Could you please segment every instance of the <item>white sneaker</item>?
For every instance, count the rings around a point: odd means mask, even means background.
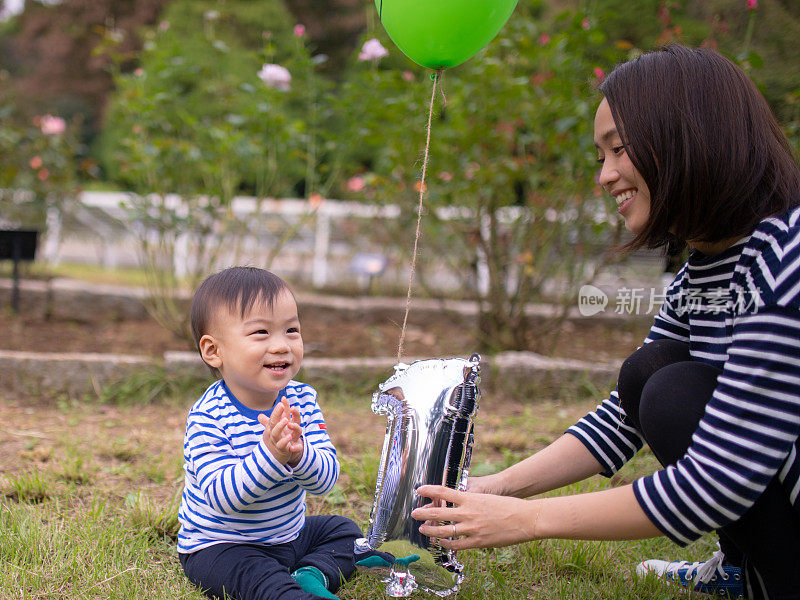
[[[742,598],[744,592],[741,568],[723,565],[724,555],[722,551],[718,549],[713,555],[711,559],[701,562],[675,561],[671,562],[654,559],[648,560],[638,564],[636,570],[638,575],[645,576],[649,573],[653,573],[657,576],[699,592],[724,596],[731,598]]]

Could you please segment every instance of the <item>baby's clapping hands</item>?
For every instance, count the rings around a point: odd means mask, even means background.
[[[263,441],[272,454],[280,463],[293,467],[298,465],[303,456],[304,445],[302,435],[301,417],[298,409],[290,405],[287,399],[283,398],[281,402],[275,406],[270,417],[263,414],[258,414],[258,421],[264,426]]]

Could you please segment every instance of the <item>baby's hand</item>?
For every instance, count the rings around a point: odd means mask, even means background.
[[[284,398],[281,403],[274,408],[270,417],[260,414],[257,419],[264,427],[263,439],[265,444],[275,458],[282,464],[286,464],[293,467],[300,463],[303,455],[303,447],[302,430],[299,409],[290,406],[288,400]]]

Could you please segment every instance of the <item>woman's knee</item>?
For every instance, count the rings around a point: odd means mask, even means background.
[[[639,409],[643,388],[655,373],[669,364],[691,360],[688,344],[676,340],[666,339],[660,339],[646,344],[638,349],[623,362],[619,374],[617,390],[622,408],[626,416],[633,426],[640,428]]]
[[[663,465],[672,464],[684,456],[691,442],[692,437],[705,411],[705,407],[713,393],[720,370],[708,364],[695,361],[685,361],[668,365],[660,369],[650,377],[643,387],[639,409],[640,430],[645,440]]]

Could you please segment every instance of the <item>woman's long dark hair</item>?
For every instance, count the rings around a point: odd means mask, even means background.
[[[650,215],[647,225],[624,249],[661,247],[669,243],[679,247],[689,240],[710,243],[749,234],[763,218],[783,213],[800,203],[800,173],[790,145],[763,97],[745,73],[728,59],[713,51],[673,45],[640,56],[615,68],[599,87],[610,105],[614,120],[628,154],[649,188],[651,199]]]

